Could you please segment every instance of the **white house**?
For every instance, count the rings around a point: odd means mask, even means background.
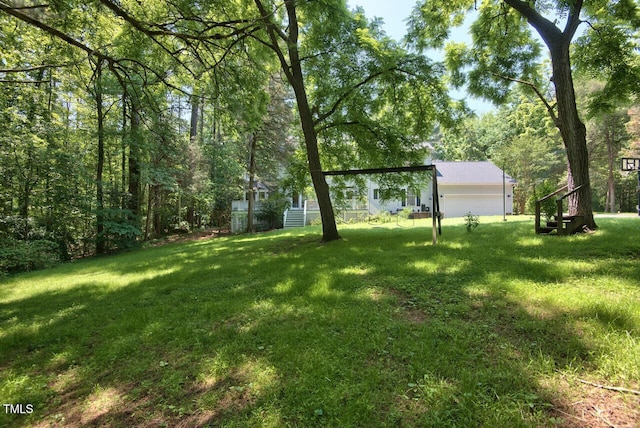
[[[475,215],[511,215],[513,211],[513,190],[516,185],[516,181],[491,162],[447,162],[435,161],[439,198],[440,212],[447,218],[463,216],[470,212]],[[346,208],[341,211],[345,219],[377,214],[384,211],[394,214],[406,210],[428,218],[432,215],[433,193],[431,180],[423,185],[421,189],[405,189],[404,196],[399,199],[384,198],[384,191],[376,181],[376,174],[371,174],[367,180],[367,197],[349,200]],[[284,223],[285,227],[305,226],[320,216],[317,203],[313,198],[295,194],[292,198],[291,208],[285,213]],[[246,209],[243,204],[234,202],[234,211],[238,216],[244,207],[246,217]]]
[[[476,215],[511,215],[513,211],[513,190],[517,183],[513,178],[507,175],[499,168],[490,161],[483,162],[435,162],[438,173],[438,182],[440,202],[440,209],[446,217],[461,217],[470,212]]]

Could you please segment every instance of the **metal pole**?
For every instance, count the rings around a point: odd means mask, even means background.
[[[433,176],[432,179],[432,244],[435,245],[437,244],[437,220],[436,218],[438,205],[437,202],[437,198],[439,197],[438,193],[437,182],[437,171],[435,166],[432,171]]]
[[[503,221],[506,221],[506,187],[504,165],[503,166],[502,172],[503,190]]]

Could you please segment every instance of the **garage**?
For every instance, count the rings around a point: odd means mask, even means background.
[[[449,218],[454,217],[461,217],[470,212],[475,215],[481,216],[484,215],[501,215],[503,210],[503,198],[502,194],[450,194],[446,195],[441,195],[441,210],[444,214],[444,216]]]
[[[517,183],[514,179],[506,174],[491,162],[437,162],[440,209],[446,218],[462,217],[469,213],[480,216],[510,215],[513,211],[513,190]]]

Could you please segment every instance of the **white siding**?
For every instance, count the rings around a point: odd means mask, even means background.
[[[449,218],[456,217],[461,217],[470,212],[475,215],[502,215],[504,210],[504,204],[506,201],[506,214],[512,214],[512,186],[506,186],[506,194],[503,201],[503,191],[502,186],[491,186],[487,185],[483,186],[463,185],[448,185],[440,187],[440,208],[444,215]]]

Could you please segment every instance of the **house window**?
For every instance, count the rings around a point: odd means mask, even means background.
[[[266,192],[264,191],[260,191],[259,194],[259,200],[265,200],[266,198]]]
[[[410,190],[408,195],[408,199],[409,203],[410,204],[414,206],[420,206],[421,202],[420,195],[419,191],[411,190]]]
[[[379,188],[375,188],[374,190],[373,188],[373,198],[374,200],[378,200],[380,196],[380,190]]]

